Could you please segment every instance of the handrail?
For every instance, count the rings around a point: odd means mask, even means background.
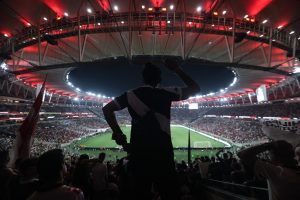
[[[212,179],[208,179],[208,181],[215,182],[215,183],[219,183],[228,185],[240,187],[253,189],[257,190],[266,191],[267,193],[268,189],[266,188],[258,187],[243,185],[245,184],[240,184],[229,182],[216,180]]]
[[[47,34],[55,35],[58,38],[69,37],[78,33],[78,29],[82,29],[82,34],[86,34],[106,32],[116,32],[129,31],[128,16],[132,14],[132,19],[131,26],[133,31],[150,31],[162,33],[172,34],[176,31],[180,31],[183,21],[188,22],[185,24],[187,32],[201,32],[224,35],[232,35],[232,31],[233,23],[235,23],[235,33],[241,32],[245,33],[250,30],[250,33],[246,35],[246,39],[267,43],[269,43],[269,36],[272,35],[273,45],[286,50],[292,50],[294,36],[283,30],[273,29],[261,23],[245,21],[244,19],[235,19],[228,17],[203,14],[186,13],[184,16],[182,12],[137,12],[127,13],[114,13],[113,17],[108,14],[103,14],[97,13],[94,15],[87,15],[71,18],[63,18],[59,20],[54,19],[53,21],[42,24],[39,28],[34,26],[25,28],[20,32],[14,35],[10,38],[0,41],[0,45],[2,48],[2,52],[10,52],[13,44],[16,50],[38,43],[38,31],[40,31],[41,39]],[[181,19],[185,16],[185,20]]]
[[[228,199],[229,196],[230,198],[231,199],[254,199],[267,200],[268,198],[268,189],[266,188],[249,186],[245,185],[227,182],[210,179],[206,179],[208,180],[203,180],[201,185],[207,189],[211,192],[213,192],[217,193],[222,196],[226,196],[227,197],[223,199]]]

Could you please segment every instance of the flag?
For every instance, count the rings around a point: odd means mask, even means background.
[[[35,101],[32,107],[27,116],[20,127],[16,137],[13,152],[13,156],[12,161],[14,162],[18,159],[25,159],[30,157],[30,153],[32,142],[32,137],[33,137],[36,126],[39,119],[39,114],[43,99],[44,92],[45,88],[46,77],[44,81],[41,89],[38,95],[37,96]]]
[[[110,4],[108,0],[97,0],[98,4],[101,6],[104,11],[108,12],[110,7]]]
[[[188,164],[191,165],[191,147],[190,134],[190,130],[189,128],[188,137]]]

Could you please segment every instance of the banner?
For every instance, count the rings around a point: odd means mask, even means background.
[[[298,127],[298,121],[292,120],[282,120],[278,119],[276,120],[272,120],[266,119],[268,120],[262,120],[263,125],[262,126],[262,130],[265,135],[271,139],[276,141],[277,140],[284,140],[290,143],[295,147],[300,144],[300,131]]]
[[[45,87],[45,85],[46,77],[44,81],[44,82],[36,99],[30,111],[20,127],[16,137],[14,146],[13,150],[13,154],[11,162],[12,165],[18,159],[25,159],[30,157],[30,153],[32,142],[32,137],[34,133],[39,117],[39,112],[42,104]]]

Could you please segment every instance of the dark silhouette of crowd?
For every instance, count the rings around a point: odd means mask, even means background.
[[[100,153],[98,158],[91,159],[88,155],[84,154],[77,158],[73,156],[69,157],[64,157],[62,149],[54,149],[46,152],[37,158],[33,157],[28,159],[16,161],[14,168],[8,168],[7,164],[9,160],[9,156],[8,151],[1,150],[1,163],[0,174],[1,180],[0,195],[0,199],[13,199],[17,200],[28,199],[70,199],[74,200],[104,199],[109,200],[126,199],[130,199],[130,194],[128,188],[130,181],[131,175],[128,170],[128,158],[125,157],[114,162],[110,161],[105,161],[105,153]],[[190,167],[184,162],[177,164],[178,183],[181,189],[178,193],[186,199],[192,199],[197,195],[197,191],[193,191],[199,183],[201,177],[198,173],[197,165]],[[158,195],[157,188],[153,187],[153,198]]]
[[[105,160],[105,153],[100,153],[98,158],[91,158],[85,154],[78,156],[80,157],[65,155],[61,149],[52,149],[37,157],[16,161],[14,167],[8,167],[9,155],[8,151],[4,150],[0,150],[0,199],[10,199],[14,200],[31,199],[60,199],[89,200],[98,199],[113,200],[130,199],[131,195],[129,187],[131,179],[131,174],[128,168],[130,162],[128,156],[114,161]],[[176,173],[175,175],[179,190],[174,192],[178,192],[179,199],[203,199],[203,184],[207,184],[206,180],[214,180],[237,184],[243,184],[248,186],[263,187],[267,188],[267,182],[259,176],[255,176],[254,169],[259,171],[259,167],[255,166],[248,159],[254,159],[247,154],[243,153],[245,150],[238,154],[241,159],[235,154],[229,151],[220,150],[215,156],[209,157],[208,156],[196,158],[190,164],[184,161],[176,162]],[[277,164],[265,155],[259,155],[254,162],[264,162],[268,166],[272,164],[277,170],[276,166],[282,166],[288,170],[292,170],[283,173],[294,173],[298,174],[299,168],[294,157],[293,149],[290,145],[287,154],[284,149],[274,150],[276,155],[282,156],[286,160],[279,162],[277,159]],[[156,185],[153,185],[152,194],[152,199],[158,199],[159,195]],[[278,174],[268,174],[267,179],[271,178],[273,180]],[[299,182],[300,178],[297,174],[292,180]],[[262,145],[266,149],[273,148],[266,145],[266,143]],[[297,189],[298,186],[292,186]]]

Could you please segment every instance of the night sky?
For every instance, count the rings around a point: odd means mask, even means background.
[[[69,76],[69,80],[73,83],[75,87],[79,87],[83,92],[91,92],[112,97],[118,96],[128,89],[132,89],[137,87],[143,85],[141,73],[143,66],[142,64],[135,64],[110,62],[112,63],[99,64],[89,65],[91,66],[77,68],[72,71]],[[233,81],[234,75],[231,70],[224,68],[216,68],[201,66],[194,64],[183,64],[182,67],[184,71],[197,81],[201,88],[201,91],[199,95],[204,95],[211,92],[216,92],[223,88],[228,87],[231,82]],[[162,65],[159,65],[162,72],[162,86],[182,86],[184,85],[176,75],[168,70]]]

